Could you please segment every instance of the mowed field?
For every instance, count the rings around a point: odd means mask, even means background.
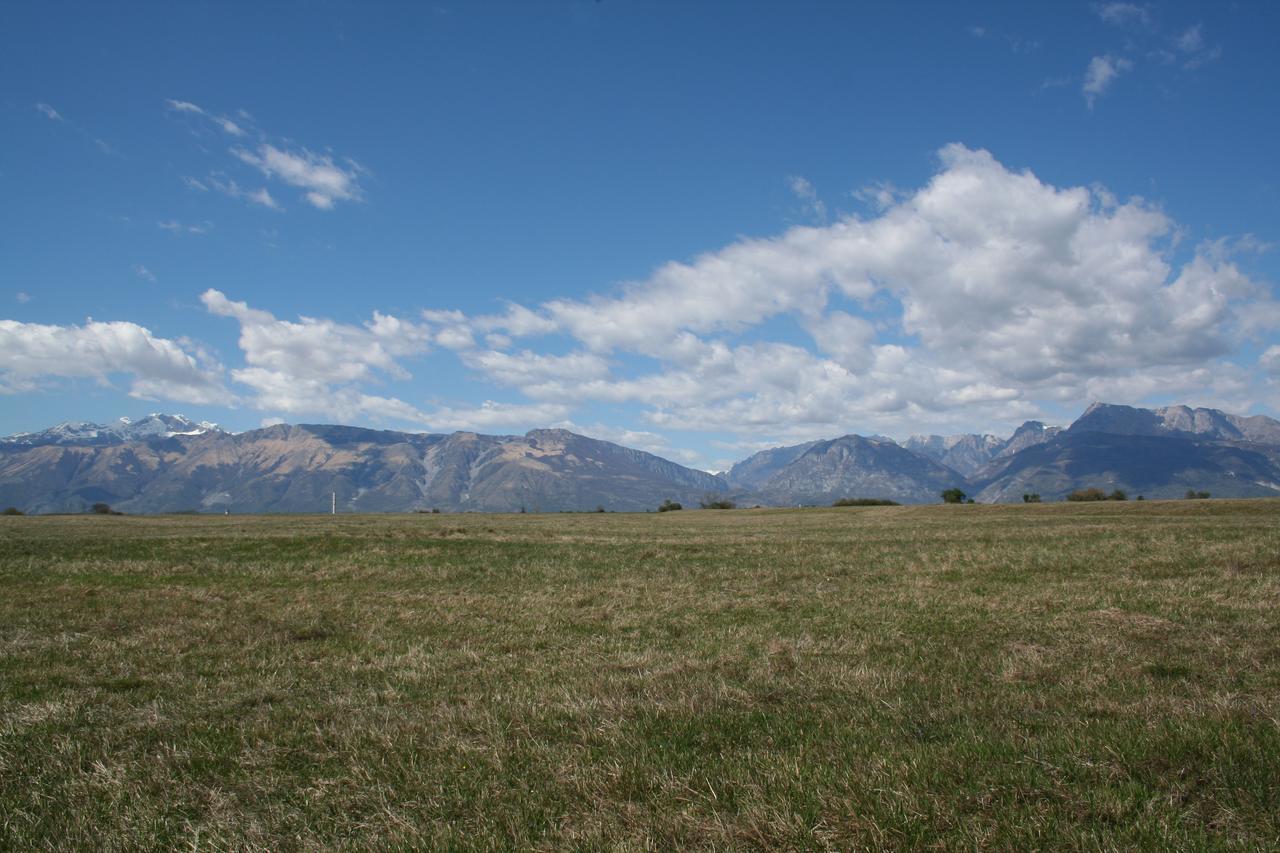
[[[672,512],[663,514],[0,518],[0,849],[151,847],[298,849],[343,847],[560,848],[1237,848],[1280,847],[1280,500]]]

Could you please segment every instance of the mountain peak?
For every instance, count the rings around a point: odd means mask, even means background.
[[[84,421],[67,421],[38,432],[14,434],[0,439],[0,443],[35,446],[40,445],[77,445],[102,446],[155,438],[168,438],[178,435],[194,436],[209,432],[224,432],[218,425],[206,421],[196,422],[180,414],[151,413],[141,418],[120,417],[114,424],[107,425]]]

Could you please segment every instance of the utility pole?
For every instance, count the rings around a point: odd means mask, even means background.
[[[336,516],[336,491],[332,493],[331,500],[331,514]]]

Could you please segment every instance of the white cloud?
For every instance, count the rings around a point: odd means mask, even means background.
[[[229,404],[234,399],[221,382],[221,367],[205,362],[176,341],[155,337],[147,328],[128,322],[100,322],[89,320],[82,326],[45,325],[0,319],[0,393],[30,392],[41,388],[44,381],[55,378],[90,378],[107,385],[112,374],[129,374],[132,378],[130,396],[152,399],[164,399],[201,404]]]
[[[15,294],[16,301],[21,304],[25,304],[31,302],[31,297],[27,292],[20,291]]]
[[[410,378],[398,359],[423,353],[430,347],[430,328],[379,313],[362,326],[342,324],[330,320],[302,317],[296,322],[277,319],[273,314],[231,300],[218,290],[209,289],[200,298],[211,314],[237,319],[241,328],[239,343],[248,367],[232,371],[232,378],[256,391],[255,405],[260,408],[291,413],[321,413],[343,418],[366,415],[418,422],[423,417],[417,409],[397,399],[366,394],[356,385],[386,377],[397,379]]]
[[[440,407],[421,416],[422,422],[431,429],[439,431],[482,431],[514,427],[539,428],[564,419],[569,411],[566,406],[553,404],[537,404],[533,405],[513,404],[485,401],[478,407]]]
[[[305,149],[294,151],[285,150],[263,142],[254,152],[238,147],[231,152],[242,161],[258,169],[266,178],[276,178],[288,184],[305,190],[304,198],[315,207],[324,210],[331,210],[337,201],[359,200],[363,194],[358,182],[360,167],[352,162],[348,168],[339,167],[330,156],[316,154]]]
[[[1175,44],[1177,48],[1185,53],[1196,53],[1205,47],[1201,24],[1197,24],[1187,29],[1175,39]]]
[[[134,273],[140,278],[152,283],[157,283],[157,277],[145,266],[141,264],[134,264],[133,269]]]
[[[872,219],[847,216],[825,227],[797,226],[776,237],[745,239],[687,262],[671,262],[613,295],[560,300],[471,319],[457,312],[429,312],[428,322],[485,334],[486,348],[460,349],[461,361],[495,385],[518,388],[531,399],[568,406],[589,402],[646,404],[648,420],[658,427],[815,437],[851,426],[900,435],[959,422],[1009,423],[1043,415],[1043,405],[1078,404],[1104,392],[1150,394],[1164,388],[1201,389],[1234,374],[1225,358],[1248,336],[1280,325],[1280,307],[1231,262],[1222,242],[1201,245],[1181,267],[1169,261],[1177,227],[1162,211],[1140,200],[1120,201],[1099,187],[1053,187],[1029,172],[1009,170],[987,152],[953,144],[940,151],[940,171],[915,193],[899,193]],[[774,317],[789,316],[811,335],[815,350],[789,342],[739,339]],[[563,355],[510,347],[515,339],[549,335],[569,338],[579,345]],[[622,355],[655,365],[651,371],[620,377],[616,361]]]
[[[1128,2],[1112,2],[1095,6],[1095,10],[1101,19],[1110,24],[1117,25],[1136,24],[1146,27],[1151,27],[1153,23],[1150,7],[1144,4],[1140,5]]]
[[[202,223],[186,224],[176,220],[157,221],[157,227],[174,234],[181,234],[185,233],[199,235],[205,234],[212,229],[212,223],[206,221]]]
[[[168,108],[176,112],[182,112],[203,115],[205,111],[197,105],[189,102],[172,99],[166,99],[165,102]]]
[[[235,181],[220,175],[210,175],[206,180],[210,187],[230,197],[251,202],[276,211],[284,210],[265,187],[254,190],[250,190],[242,187]]]
[[[1082,90],[1089,108],[1092,109],[1097,98],[1103,94],[1110,86],[1116,77],[1132,68],[1132,62],[1125,58],[1107,55],[1093,57],[1086,70]]]
[[[201,107],[191,102],[172,99],[166,99],[165,103],[168,109],[174,112],[198,116],[206,119],[229,135],[241,137],[246,135],[246,131],[233,120],[225,116],[210,113]]]
[[[65,121],[60,113],[51,106],[45,103],[36,103],[34,108],[49,119],[55,121]]]
[[[802,204],[802,208],[805,214],[818,221],[825,221],[827,217],[827,209],[825,203],[819,198],[813,185],[805,178],[801,176],[791,176],[787,179],[790,190]]]

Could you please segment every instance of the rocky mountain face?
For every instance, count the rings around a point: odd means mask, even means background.
[[[1046,500],[1060,499],[1076,489],[1095,487],[1108,492],[1119,488],[1132,497],[1181,498],[1187,490],[1208,491],[1215,497],[1257,497],[1280,496],[1280,447],[1246,442],[1201,440],[1163,435],[1106,433],[1071,429],[1052,439],[994,463],[974,478],[978,502],[1017,502],[1023,493],[1038,493]]]
[[[828,505],[834,500],[845,497],[871,497],[892,499],[904,503],[936,502],[942,489],[967,486],[965,478],[956,471],[928,457],[887,440],[848,435],[837,439],[763,451],[734,466],[726,476],[732,486],[767,504],[782,505]]]
[[[74,423],[0,439],[0,504],[33,512],[79,512],[100,501],[127,512],[325,512],[335,492],[341,511],[471,511],[648,510],[669,499],[692,507],[707,496],[729,496],[741,505],[826,505],[839,498],[886,498],[905,503],[935,503],[944,489],[960,488],[984,502],[1020,501],[1030,491],[1054,501],[1079,488],[1123,489],[1132,496],[1179,497],[1189,488],[1222,497],[1280,496],[1280,420],[1178,406],[1150,409],[1094,404],[1066,430],[1029,420],[1005,440],[991,435],[915,436],[900,445],[887,438],[851,436],[760,451],[718,476],[687,468],[654,455],[561,430],[534,430],[523,436],[495,436],[464,432],[435,435],[316,425],[281,425],[234,435],[179,416],[157,415],[105,425]]]
[[[1039,421],[1026,421],[1008,440],[991,434],[929,435],[913,435],[902,444],[905,448],[929,457],[968,477],[973,476],[995,459],[1011,455],[1027,447],[1047,441],[1061,430],[1057,427],[1047,427]]]
[[[1069,429],[1075,432],[1097,432],[1125,435],[1147,435],[1251,442],[1263,444],[1280,444],[1280,422],[1265,416],[1240,416],[1205,408],[1191,408],[1179,405],[1153,409],[1144,409],[1118,405],[1093,403]]]
[[[905,448],[928,457],[967,476],[979,470],[991,460],[1005,444],[1005,440],[993,435],[964,434],[948,436],[932,435],[913,435],[901,444]]]
[[[234,435],[209,429],[195,434],[157,434],[140,441],[84,444],[0,442],[0,504],[35,512],[82,511],[98,501],[127,512],[206,511],[257,512],[327,512],[333,492],[342,511],[404,511],[437,508],[448,511],[528,511],[652,509],[665,498],[694,505],[706,494],[723,492],[727,485],[720,478],[638,451],[560,430],[536,430],[524,436],[489,436],[472,433],[425,435],[337,426],[281,425]]]

